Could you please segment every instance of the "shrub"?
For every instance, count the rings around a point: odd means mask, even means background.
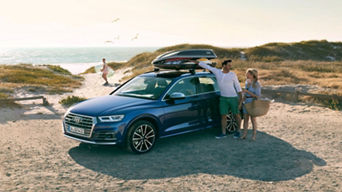
[[[12,100],[10,100],[10,95],[6,93],[0,91],[0,107],[20,107],[19,105]]]
[[[59,66],[51,65],[46,65],[48,69],[52,70],[54,72],[61,74],[68,75],[72,75],[69,71]]]
[[[91,67],[89,68],[85,71],[82,73],[81,74],[95,73],[95,67]]]
[[[75,96],[67,96],[69,97],[60,100],[59,103],[63,105],[64,106],[68,107],[72,105],[83,101],[87,99],[86,98]]]

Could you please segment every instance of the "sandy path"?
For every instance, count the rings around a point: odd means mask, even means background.
[[[308,191],[340,191],[342,182],[342,112],[320,107],[297,104],[273,103],[268,115],[258,120],[260,126],[256,143],[249,140],[234,140],[230,137],[222,140],[214,140],[214,130],[208,130],[159,140],[155,148],[149,153],[142,155],[135,155],[127,152],[117,147],[85,145],[63,137],[61,130],[61,115],[65,109],[53,102],[54,96],[49,96],[48,101],[54,104],[48,108],[38,105],[26,104],[24,108],[19,110],[0,109],[0,191],[153,191]],[[80,89],[74,91],[73,95],[92,97],[108,94],[113,88],[100,86],[96,82],[102,82],[97,75],[87,75],[85,85]]]

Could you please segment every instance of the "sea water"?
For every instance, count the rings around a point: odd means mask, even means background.
[[[78,74],[83,72],[87,69],[93,66],[98,65],[102,63],[102,58],[106,58],[107,62],[115,61],[116,62],[122,62],[127,61],[131,58],[140,53],[145,52],[152,52],[158,49],[157,47],[50,47],[40,48],[0,48],[0,64],[19,64],[21,63],[37,65],[44,64],[59,65],[74,74]]]

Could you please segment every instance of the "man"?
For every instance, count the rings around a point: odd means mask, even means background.
[[[222,64],[222,70],[212,67],[208,65],[203,61],[199,60],[199,66],[206,69],[210,70],[216,77],[220,90],[220,96],[221,94],[219,105],[221,117],[221,127],[222,131],[221,134],[217,135],[216,138],[219,139],[226,137],[226,125],[227,127],[226,115],[231,111],[237,121],[238,126],[238,130],[234,134],[234,138],[239,138],[240,134],[239,129],[240,131],[241,118],[239,114],[239,109],[241,109],[242,101],[242,93],[241,95],[242,90],[237,77],[235,73],[230,70],[232,66],[231,64],[231,60],[225,60]]]

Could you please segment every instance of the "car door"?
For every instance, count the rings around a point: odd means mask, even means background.
[[[197,94],[198,78],[196,77],[185,77],[185,78],[178,80],[169,90],[166,94],[163,102],[165,102],[164,115],[163,121],[164,133],[166,135],[174,134],[182,132],[190,131],[199,127],[200,123],[199,115],[200,105],[200,99]],[[169,99],[170,95],[176,92],[182,93],[185,95],[185,99],[173,100]]]
[[[200,105],[199,108],[199,117],[201,125],[201,127],[205,127],[203,128],[216,126],[220,123],[219,106],[219,99],[220,95],[219,92],[219,88],[215,78],[212,76],[199,76],[198,80],[199,82],[197,92],[199,96]]]

